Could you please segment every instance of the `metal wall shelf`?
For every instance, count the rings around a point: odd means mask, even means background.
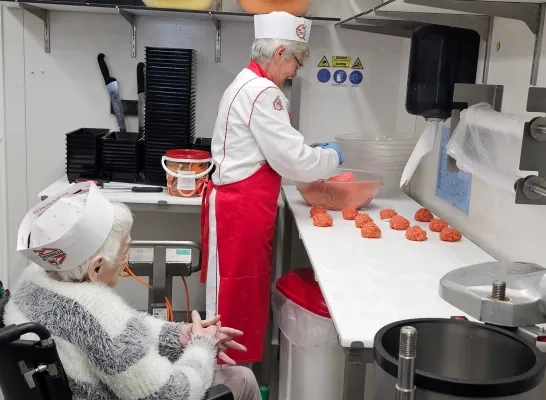
[[[412,34],[413,30],[421,26],[432,24],[471,29],[477,32],[486,43],[486,51],[484,63],[483,83],[487,82],[494,17],[499,17],[523,21],[535,37],[535,44],[530,82],[531,85],[536,85],[539,66],[542,38],[544,30],[544,16],[546,9],[546,4],[539,3],[539,0],[532,0],[524,2],[511,1],[463,0],[389,0],[369,10],[335,24],[342,28],[366,32],[409,38]]]
[[[196,10],[151,8],[143,6],[122,6],[98,3],[83,3],[59,1],[0,1],[0,5],[11,8],[21,8],[31,13],[44,21],[44,51],[49,54],[51,48],[50,39],[50,27],[49,11],[60,11],[102,14],[118,14],[131,25],[131,57],[136,58],[137,21],[136,16],[150,16],[176,18],[186,18],[210,20],[216,30],[215,59],[217,63],[221,61],[221,21],[245,22],[252,23],[254,15],[242,12],[228,12],[222,11],[222,0],[216,0],[216,10],[208,10],[204,11]],[[312,20],[314,25],[333,25],[340,22],[340,18],[336,18],[313,16],[305,16],[305,18]]]

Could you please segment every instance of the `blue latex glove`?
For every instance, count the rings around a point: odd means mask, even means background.
[[[343,162],[343,159],[341,150],[335,143],[331,142],[325,143],[327,142],[318,142],[310,145],[310,147],[320,147],[324,149],[333,149],[337,152],[340,166]]]

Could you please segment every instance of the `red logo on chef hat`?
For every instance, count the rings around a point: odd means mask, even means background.
[[[273,105],[274,109],[278,111],[282,111],[284,108],[282,102],[280,98],[280,96],[277,96],[273,103]]]
[[[307,40],[306,39],[307,33],[307,28],[306,24],[301,24],[296,27],[296,35],[303,41]]]
[[[33,250],[40,258],[51,265],[55,267],[60,267],[66,259],[67,256],[65,252],[60,249],[50,248],[43,248],[39,250]]]

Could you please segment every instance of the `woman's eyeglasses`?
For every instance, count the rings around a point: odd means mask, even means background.
[[[303,67],[303,66],[296,56],[294,54],[293,56],[296,61],[298,65],[298,69],[304,68]]]

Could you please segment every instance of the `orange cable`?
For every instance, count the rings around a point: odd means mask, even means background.
[[[127,276],[131,276],[135,279],[140,283],[147,287],[148,289],[152,289],[152,286],[147,283],[137,276],[134,273],[128,265],[126,265],[125,269],[129,275]],[[174,315],[171,303],[167,297],[165,297],[166,306],[167,310],[167,320],[173,322],[174,320]]]
[[[121,277],[128,277],[130,276],[149,289],[152,289],[152,286],[147,283],[137,276],[134,273],[127,264],[123,270],[127,272],[124,274],[120,274]],[[187,321],[190,322],[190,306],[189,291],[186,279],[182,276],[183,283],[185,288],[185,293],[187,309],[186,312]],[[174,311],[169,299],[165,296],[165,300],[167,311],[167,320],[173,322],[174,322]]]

